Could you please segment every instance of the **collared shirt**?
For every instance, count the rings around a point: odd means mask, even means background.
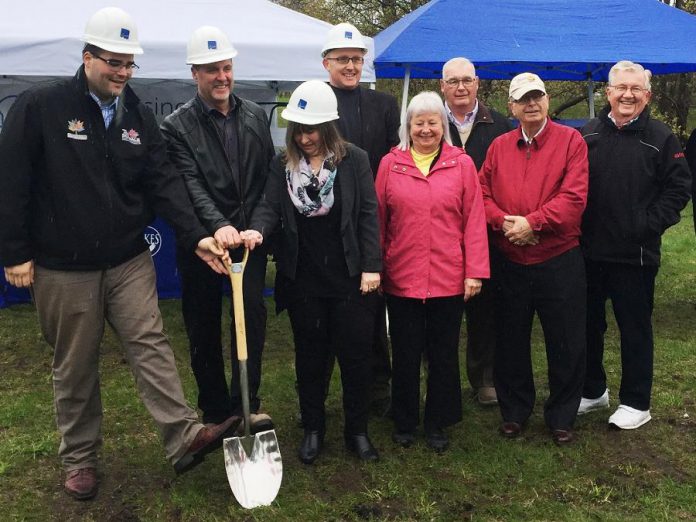
[[[215,125],[231,170],[233,174],[235,182],[240,186],[240,171],[239,150],[237,126],[237,119],[236,102],[234,97],[230,96],[230,107],[227,115],[223,115],[219,110],[208,105],[201,97],[197,95],[199,100],[211,118]]]
[[[458,121],[454,114],[451,110],[445,101],[445,106],[447,111],[448,117],[453,124],[458,128],[466,126],[472,127],[479,109],[479,103],[477,99],[473,110],[465,114],[464,120],[461,122]]]
[[[119,97],[114,98],[112,102],[108,103],[106,102],[102,102],[95,94],[90,91],[90,95],[95,101],[98,105],[101,111],[105,126],[106,129],[108,129],[115,115],[116,110],[118,106]]]
[[[540,135],[541,132],[545,129],[548,119],[545,119],[540,129],[530,138],[526,133],[523,127],[520,124],[520,127],[524,141],[528,144],[531,144],[536,137]]]
[[[627,122],[622,125],[619,125],[614,117],[610,111],[608,114],[608,118],[612,121],[617,128],[620,129],[631,124],[637,120],[640,116],[640,114],[639,114],[634,118]]]
[[[448,118],[455,126],[459,134],[462,145],[465,147],[472,130],[475,119],[478,112],[479,106],[478,100],[476,100],[474,109],[470,112],[466,113],[463,122],[459,122],[445,101],[446,111],[447,109]]]

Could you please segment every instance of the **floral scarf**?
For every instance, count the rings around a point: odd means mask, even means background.
[[[331,156],[325,158],[319,173],[315,176],[312,172],[310,165],[304,157],[302,157],[296,170],[286,169],[286,180],[289,194],[292,202],[299,212],[306,217],[322,216],[328,214],[332,207],[334,202],[333,186],[337,170]]]

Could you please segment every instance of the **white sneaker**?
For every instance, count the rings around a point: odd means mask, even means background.
[[[578,411],[578,415],[582,415],[592,411],[610,407],[609,406],[609,392],[608,387],[603,394],[599,397],[595,399],[589,399],[582,396]]]
[[[620,404],[615,413],[611,415],[608,421],[609,424],[621,429],[636,429],[651,420],[650,410],[643,411],[624,405]]]

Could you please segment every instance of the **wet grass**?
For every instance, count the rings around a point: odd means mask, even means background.
[[[284,481],[274,505],[250,511],[240,509],[228,487],[221,454],[213,454],[196,470],[177,478],[165,459],[156,430],[138,399],[129,369],[113,335],[107,334],[102,347],[101,375],[105,416],[99,494],[94,501],[81,503],[69,499],[61,490],[62,475],[56,455],[59,441],[54,425],[50,371],[51,350],[41,338],[33,307],[24,304],[0,312],[0,520],[188,521],[227,520],[405,520],[696,520],[696,356],[696,245],[690,206],[680,224],[665,235],[663,263],[658,280],[655,311],[656,347],[652,421],[636,432],[609,431],[606,422],[609,411],[595,412],[577,420],[578,442],[565,449],[552,445],[540,414],[545,392],[545,364],[539,328],[535,328],[534,351],[538,397],[537,409],[521,439],[511,441],[500,438],[495,431],[500,420],[497,409],[482,409],[465,395],[464,421],[450,431],[452,448],[443,455],[432,454],[422,440],[406,451],[390,442],[391,425],[388,419],[373,419],[370,434],[381,453],[380,463],[363,466],[348,455],[342,446],[339,380],[335,374],[328,405],[327,447],[315,466],[302,466],[294,455],[302,434],[297,425],[292,345],[287,316],[269,313],[268,343],[265,351],[263,389],[264,408],[273,414],[283,455]],[[161,305],[188,399],[195,404],[195,385],[188,364],[187,346],[177,301],[163,301]],[[618,336],[613,324],[609,330],[606,359],[610,390],[619,390]]]

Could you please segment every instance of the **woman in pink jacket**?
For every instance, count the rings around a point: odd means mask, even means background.
[[[434,92],[423,92],[413,98],[407,109],[406,122],[400,129],[400,144],[382,159],[376,181],[384,268],[382,283],[388,306],[393,355],[392,410],[395,425],[394,442],[408,448],[414,441],[419,418],[421,358],[425,354],[428,372],[424,419],[425,442],[436,451],[444,451],[448,445],[448,439],[443,429],[463,419],[458,355],[459,337],[464,302],[480,292],[482,278],[489,278],[489,264],[485,214],[480,187],[473,162],[462,150],[451,145],[445,109],[441,98]]]

